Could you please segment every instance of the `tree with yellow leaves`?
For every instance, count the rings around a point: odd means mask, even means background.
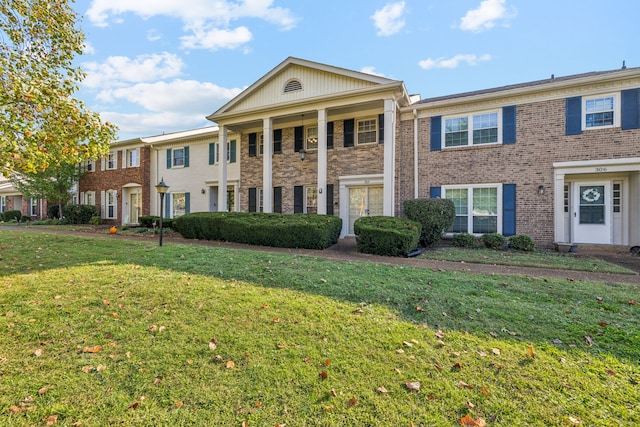
[[[77,16],[67,0],[3,0],[0,4],[0,171],[5,177],[15,172],[33,173],[64,164],[73,164],[104,155],[115,138],[115,125],[103,122],[98,114],[87,109],[83,102],[73,97],[85,75],[73,62],[76,55],[81,55],[84,47],[84,33],[76,26]]]

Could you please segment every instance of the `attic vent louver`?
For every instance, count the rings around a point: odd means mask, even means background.
[[[288,93],[302,90],[302,85],[300,81],[295,79],[288,82],[287,82],[284,88],[284,93]]]

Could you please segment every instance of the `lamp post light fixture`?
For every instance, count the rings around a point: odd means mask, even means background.
[[[160,207],[159,230],[159,246],[162,246],[163,242],[163,213],[164,197],[169,187],[162,178],[161,180],[155,187],[160,196]]]

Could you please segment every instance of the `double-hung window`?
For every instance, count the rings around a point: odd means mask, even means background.
[[[95,161],[91,159],[90,159],[86,161],[86,167],[85,165],[86,171],[87,172],[94,172],[95,170]]]
[[[184,148],[174,148],[172,151],[172,167],[184,167],[185,165],[185,152]]]
[[[112,190],[110,190],[106,192],[106,218],[107,218],[111,219],[116,218],[116,191]]]
[[[357,120],[357,124],[356,128],[357,132],[356,137],[357,144],[364,144],[375,143],[378,141],[377,134],[378,128],[377,123],[377,119],[373,118],[374,119],[365,119]]]
[[[313,150],[317,150],[318,148],[318,128],[316,127],[308,127],[307,126],[306,131],[305,150],[308,151]]]
[[[186,193],[171,193],[172,201],[172,218],[176,218],[185,214],[186,214]]]
[[[6,196],[0,196],[0,213],[2,213],[6,211],[7,202],[6,201]]]
[[[460,233],[464,232],[475,234],[495,233],[502,229],[502,218],[500,214],[502,211],[502,190],[501,185],[495,184],[490,185],[448,186],[443,187],[443,197],[453,201],[456,215],[453,227],[450,231],[453,233]]]
[[[112,152],[111,152],[107,154],[107,158],[106,160],[107,164],[106,165],[106,169],[111,170],[116,169],[116,153]]]
[[[139,150],[137,149],[130,149],[132,150],[127,150],[126,154],[127,160],[127,167],[138,167],[139,165]]]
[[[85,205],[95,205],[95,192],[93,191],[89,191],[85,193],[84,198]]]
[[[38,199],[36,198],[31,198],[30,201],[30,216],[37,216],[38,214]]]
[[[501,113],[499,110],[452,117],[445,117],[443,120],[443,147],[447,148],[454,147],[479,145],[497,143],[501,143]]]
[[[609,94],[582,98],[583,106],[582,129],[588,129],[605,128],[610,127],[619,126],[620,122],[620,114],[619,97],[615,94]]]

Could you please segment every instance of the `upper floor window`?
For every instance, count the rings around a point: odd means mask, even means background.
[[[95,161],[91,159],[88,159],[86,162],[85,170],[88,172],[94,172],[95,170]]]
[[[137,149],[130,149],[132,150],[127,150],[127,167],[135,167],[139,166],[139,150]]]
[[[495,143],[500,143],[500,129],[501,114],[497,111],[453,117],[444,118],[443,123],[443,129],[444,147],[451,147],[468,146]]]
[[[306,131],[305,150],[309,151],[310,150],[317,150],[318,146],[318,128],[316,127],[307,127]]]
[[[106,165],[106,169],[111,170],[116,169],[116,153],[111,152],[107,154]]]
[[[357,121],[357,135],[356,140],[358,145],[359,144],[376,143],[378,141],[377,134],[377,119],[365,119]]]
[[[583,129],[603,128],[608,127],[619,126],[620,110],[618,96],[614,94],[608,94],[606,95],[600,95],[592,97],[583,97],[583,115],[582,119]]]
[[[174,148],[172,151],[172,167],[177,167],[186,165],[185,164],[185,153],[184,148]]]

